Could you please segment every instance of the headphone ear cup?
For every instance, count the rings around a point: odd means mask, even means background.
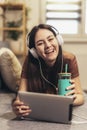
[[[30,48],[32,49],[29,49],[30,52],[34,58],[38,59],[38,55],[35,48]]]
[[[61,45],[65,42],[64,41],[61,35],[59,34],[58,33],[56,37],[60,46]]]

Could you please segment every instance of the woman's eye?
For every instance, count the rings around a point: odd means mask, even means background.
[[[40,42],[36,44],[39,46],[43,44],[43,43],[44,42]]]
[[[54,38],[49,38],[51,39],[47,39],[50,41],[54,40]]]

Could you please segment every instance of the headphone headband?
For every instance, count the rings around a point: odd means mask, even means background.
[[[58,30],[53,26],[49,25],[53,30],[56,34],[56,37],[59,43],[59,45],[61,45],[65,42],[64,41],[61,35],[60,35]]]

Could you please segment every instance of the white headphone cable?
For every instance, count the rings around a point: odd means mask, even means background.
[[[41,63],[38,57],[38,60],[40,68],[40,72],[43,79],[55,88],[56,88],[56,86],[45,78],[43,74],[41,66]]]

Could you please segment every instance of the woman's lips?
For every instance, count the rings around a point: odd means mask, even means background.
[[[46,50],[45,54],[49,54],[55,51],[53,50],[55,49],[51,49],[47,51]]]

